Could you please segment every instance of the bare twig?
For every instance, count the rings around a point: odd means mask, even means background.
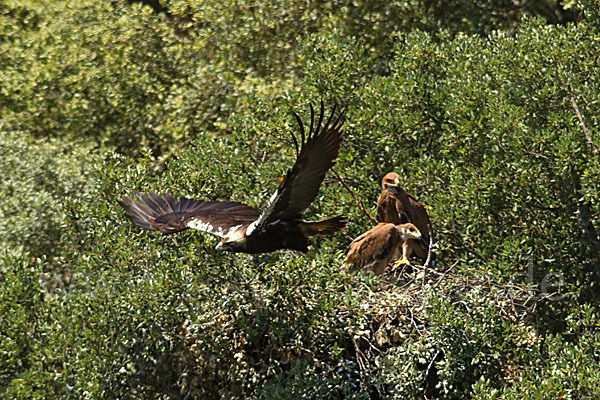
[[[364,207],[351,188],[337,172],[334,168],[330,169],[332,170],[336,177],[339,182],[346,188],[353,198],[356,204],[359,208],[374,224],[375,224],[379,223],[377,221]]]
[[[598,154],[598,148],[594,144],[591,136],[586,126],[582,115],[578,107],[573,93],[569,89],[570,101],[571,105],[575,112],[582,126],[585,137],[592,150],[593,154]]]
[[[356,341],[353,335],[352,337],[352,341],[354,345],[356,353],[356,356],[357,362],[359,366],[359,372],[362,376],[366,368],[365,367],[363,360],[365,358]]]
[[[433,234],[431,224],[428,224],[429,243],[428,250],[428,254],[425,262],[423,266],[426,268],[428,268],[432,260],[432,256],[433,238]]]
[[[426,382],[429,376],[430,371],[435,361],[438,357],[441,352],[441,351],[439,348],[437,351],[430,361],[424,375],[424,381]],[[423,394],[426,399],[427,397],[425,393],[424,392]]]
[[[458,260],[444,271],[439,274],[440,276],[440,277],[437,282],[435,282],[434,286],[436,286],[440,284],[441,282],[452,269],[454,269],[459,262],[464,262],[466,261],[461,259],[459,260]]]
[[[344,231],[342,232],[341,232],[344,237],[352,242],[355,239],[350,236],[351,235],[346,234],[348,233]]]

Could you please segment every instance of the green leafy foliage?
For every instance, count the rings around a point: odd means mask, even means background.
[[[28,135],[19,132],[1,131],[0,136],[0,170],[3,176],[0,186],[0,195],[3,200],[0,209],[0,246],[5,249],[11,249],[18,254],[27,254],[31,257],[37,258],[41,257],[49,261],[54,257],[59,257],[61,252],[57,245],[66,227],[65,201],[67,197],[81,195],[94,190],[96,184],[91,178],[91,168],[99,158],[91,146],[75,142],[67,143],[52,139],[38,141]]]
[[[58,2],[15,0],[0,4],[0,175],[0,287],[0,395],[9,398],[246,398],[250,399],[327,398],[549,399],[598,397],[598,266],[600,262],[600,220],[598,126],[597,4],[593,2],[494,2],[330,2],[278,1],[257,3],[165,1],[161,13],[138,2]],[[165,191],[177,196],[240,201],[260,209],[296,157],[289,134],[297,128],[291,109],[305,119],[322,98],[328,108],[335,102],[347,110],[346,135],[338,161],[305,216],[309,221],[344,213],[351,220],[345,233],[312,239],[313,259],[286,251],[256,256],[215,252],[216,239],[192,230],[169,237],[135,227],[126,220],[116,200],[137,191]],[[354,202],[359,201],[373,215],[381,177],[391,169],[401,174],[403,187],[426,204],[434,224],[436,266],[378,277],[345,271],[342,262],[350,240],[373,225]],[[548,25],[577,17],[578,24]]]

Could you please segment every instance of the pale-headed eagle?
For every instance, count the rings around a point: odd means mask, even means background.
[[[178,232],[188,228],[197,229],[223,238],[215,249],[255,254],[274,251],[280,249],[292,249],[307,253],[308,249],[308,236],[319,234],[332,234],[342,229],[346,224],[345,216],[339,216],[319,221],[310,222],[301,220],[303,213],[314,200],[327,171],[333,166],[340,149],[343,136],[342,126],[344,121],[344,111],[335,117],[335,105],[327,121],[323,125],[324,105],[321,101],[320,113],[316,125],[314,108],[310,107],[311,115],[310,128],[306,134],[303,123],[297,113],[292,113],[299,124],[300,142],[293,133],[292,137],[296,151],[296,161],[262,210],[237,202],[196,200],[180,197],[178,201],[167,193],[157,194],[151,192],[146,195],[137,193],[138,202],[126,196],[119,202],[133,223],[149,230],[157,230],[166,234]]]
[[[422,239],[418,241],[414,240],[409,242],[410,253],[414,253],[415,255],[423,260],[427,259],[429,247],[430,235],[432,228],[431,222],[428,214],[424,206],[417,200],[400,187],[400,179],[399,175],[393,172],[389,172],[382,178],[382,190],[377,203],[377,221],[397,224],[411,223],[415,225],[422,234]]]
[[[401,253],[403,257],[394,264],[393,269],[397,268],[399,265],[408,263],[409,251],[408,241],[421,239],[421,234],[415,225],[409,223],[397,225],[390,223],[380,223],[368,231],[362,234],[352,241],[346,257],[345,266],[353,264],[353,269],[360,269],[374,272],[377,276],[383,274],[387,266],[390,262],[399,258]]]

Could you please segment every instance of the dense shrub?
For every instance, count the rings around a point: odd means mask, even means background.
[[[0,78],[0,104],[6,128],[21,130],[40,137],[51,135],[68,139],[86,137],[123,153],[137,155],[141,147],[150,147],[156,155],[169,155],[236,109],[239,93],[257,81],[275,82],[306,73],[301,43],[310,33],[321,35],[336,31],[362,48],[364,60],[376,73],[388,73],[387,61],[394,50],[395,33],[419,29],[436,32],[441,26],[451,32],[471,32],[486,33],[498,28],[514,26],[521,15],[559,15],[549,10],[563,10],[553,2],[543,1],[516,5],[511,2],[468,5],[454,1],[435,2],[419,1],[404,2],[370,1],[348,3],[342,2],[273,1],[260,3],[164,1],[166,12],[156,12],[142,2],[100,1],[34,2],[23,0],[9,2],[0,9],[1,50],[3,54]]]
[[[0,284],[3,288],[0,292],[0,307],[3,317],[0,323],[0,387],[5,388],[10,384],[17,387],[29,384],[31,371],[39,369],[35,365],[39,351],[45,351],[37,340],[40,326],[40,322],[43,318],[44,296],[44,288],[38,283],[38,278],[41,274],[42,265],[41,260],[34,261],[28,260],[26,256],[8,248],[4,248],[0,254]],[[14,380],[18,377],[23,377],[21,382]]]
[[[440,238],[441,248],[453,259],[466,259],[487,270],[500,270],[504,277],[512,277],[532,264],[541,276],[550,271],[561,271],[571,284],[595,284],[597,277],[591,275],[600,258],[597,233],[598,209],[595,205],[599,178],[597,144],[589,143],[573,104],[577,104],[588,130],[593,132],[598,122],[592,106],[598,98],[596,67],[592,52],[595,34],[582,27],[550,27],[531,21],[514,35],[497,34],[486,38],[462,36],[439,44],[423,33],[408,34],[398,46],[397,57],[390,62],[392,73],[389,77],[377,77],[355,90],[350,89],[345,93],[351,100],[351,128],[344,149],[344,174],[357,180],[355,188],[375,200],[377,189],[372,180],[395,168],[404,178],[404,186],[429,204]],[[331,80],[339,79],[333,71]]]
[[[66,227],[65,201],[67,197],[83,195],[91,191],[95,191],[96,182],[91,178],[92,169],[99,158],[91,146],[75,142],[67,143],[53,139],[37,141],[29,135],[16,132],[0,131],[0,172],[3,177],[0,183],[0,196],[3,200],[0,204],[0,246],[5,249],[10,249],[18,254],[25,254],[35,258],[41,257],[49,261],[55,256],[59,256],[61,252],[57,245]]]
[[[554,26],[524,16],[556,9],[554,2],[461,4],[454,2],[276,2],[262,3],[165,1],[160,12],[136,2],[35,2],[14,0],[0,6],[0,51],[5,55],[0,70],[0,171],[1,175],[0,268],[0,393],[6,398],[481,398],[598,398],[597,267],[600,263],[598,136],[597,4],[584,2],[580,23]],[[351,218],[345,233],[313,239],[314,259],[285,251],[257,256],[215,253],[216,239],[192,230],[168,237],[131,226],[115,200],[134,192],[151,190],[202,198],[231,199],[261,208],[295,158],[289,134],[297,129],[291,108],[307,119],[310,105],[321,100],[347,108],[346,138],[335,171],[373,215],[381,176],[390,169],[402,174],[404,187],[427,205],[435,226],[437,266],[379,278],[340,270],[349,240],[372,226],[335,174],[331,172],[306,216],[309,220],[344,213]]]

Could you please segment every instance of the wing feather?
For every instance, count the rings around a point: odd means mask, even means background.
[[[388,222],[396,225],[404,223],[412,222],[409,216],[408,211],[398,197],[392,192],[388,190],[383,190],[380,195],[377,204],[377,222]]]
[[[364,269],[371,270],[377,274],[382,274],[393,255],[399,243],[400,238],[395,226],[390,223],[380,223],[368,231],[362,234],[352,241],[348,252],[346,256],[346,264],[353,264],[353,269]]]
[[[311,130],[306,134],[300,117],[293,113],[299,125],[302,142],[300,151],[297,155],[296,162],[288,172],[278,188],[271,197],[254,226],[260,226],[278,219],[287,220],[300,218],[308,206],[313,202],[317,195],[321,184],[328,170],[334,165],[340,149],[343,136],[344,111],[335,117],[335,105],[325,125],[321,126],[324,116],[324,105],[321,101],[320,112],[317,124],[314,126],[314,112],[311,106]],[[296,138],[293,143],[297,143]]]
[[[127,215],[134,224],[150,230],[158,230],[163,233],[174,233],[189,228],[197,229],[221,237],[225,237],[240,226],[250,224],[258,218],[259,211],[242,203],[198,200],[180,197],[178,201],[167,193],[157,194],[151,191],[147,195],[136,193],[137,200],[125,196],[119,203],[125,210]]]
[[[414,252],[419,258],[426,259],[428,254],[429,246],[429,232],[432,231],[430,218],[423,204],[403,189],[399,187],[394,192],[384,189],[380,194],[377,205],[377,220],[380,222],[388,222],[396,224],[413,223],[422,234],[422,239],[418,240],[412,240],[410,244]]]

